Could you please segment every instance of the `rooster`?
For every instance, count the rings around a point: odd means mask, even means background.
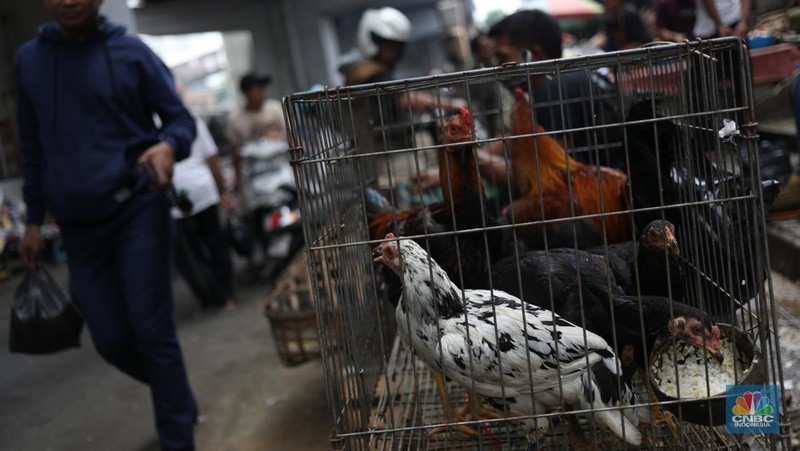
[[[390,233],[385,241],[376,248],[376,258],[400,277],[403,283],[402,296],[396,308],[396,316],[400,337],[428,366],[444,374],[465,388],[508,407],[511,415],[540,414],[564,408],[591,409],[595,420],[631,445],[639,446],[643,438],[636,427],[643,410],[628,407],[636,401],[629,381],[621,378],[620,361],[604,339],[563,319],[551,311],[521,302],[518,298],[500,291],[460,289],[445,272],[416,242],[408,240],[399,241]],[[545,418],[528,421],[532,433],[531,440],[547,429],[549,423]],[[601,410],[615,406],[621,409]]]
[[[409,236],[429,235],[443,232],[462,231],[481,228],[498,224],[487,213],[487,206],[483,183],[480,177],[472,143],[473,135],[473,125],[469,111],[463,108],[444,127],[446,147],[439,149],[438,162],[443,197],[443,201],[411,210],[395,212],[390,203],[376,200],[374,192],[368,191],[365,202],[367,206],[370,238],[378,241],[387,233]],[[487,286],[489,274],[487,261],[499,260],[507,251],[510,240],[505,239],[503,231],[476,231],[457,235],[437,236],[417,239],[442,266],[453,280],[462,281],[467,288],[483,288]]]
[[[521,89],[517,89],[515,102],[511,109],[510,132],[512,136],[537,135],[509,140],[509,157],[511,161],[512,188],[517,197],[507,209],[508,221],[518,224],[527,222],[624,211],[629,209],[631,205],[628,189],[628,178],[622,171],[608,167],[588,165],[571,158],[563,147],[538,124],[533,121],[531,113],[532,109],[528,96]],[[548,247],[577,247],[581,248],[629,240],[632,234],[629,215],[618,214],[576,221],[577,244],[574,242],[572,229],[561,224],[552,224],[545,226]],[[542,233],[536,227],[528,227],[520,230],[523,239],[532,247],[542,248]]]
[[[680,210],[674,209],[652,210],[647,207],[662,207],[680,203],[680,188],[673,180],[671,174],[681,154],[680,147],[684,145],[681,130],[672,120],[663,119],[659,111],[662,107],[663,100],[659,97],[646,96],[630,105],[626,117],[625,138],[629,147],[638,151],[629,153],[628,175],[630,182],[634,188],[632,203],[635,210],[634,217],[637,228],[641,230],[650,222],[663,217],[674,224],[680,224],[681,219]]]

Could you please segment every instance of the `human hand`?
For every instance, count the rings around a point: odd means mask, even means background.
[[[448,106],[450,110],[456,111],[460,109],[461,108],[468,108],[468,103],[464,99],[458,98],[453,98],[449,100]]]
[[[174,151],[171,145],[163,141],[145,150],[138,161],[138,165],[149,165],[152,169],[156,177],[155,183],[158,190],[165,190],[169,183],[172,177],[172,173],[174,165]]]
[[[717,32],[719,36],[719,37],[723,37],[732,36],[734,32],[731,28],[725,25],[719,25],[717,28]]]
[[[746,39],[748,30],[747,24],[744,20],[740,20],[737,24],[735,28],[733,30],[733,35],[737,36],[743,39]]]
[[[24,236],[19,245],[18,251],[22,261],[26,266],[31,267],[38,263],[43,245],[41,238],[39,225],[33,224],[29,224],[26,228]]]
[[[220,207],[225,211],[229,211],[233,210],[236,206],[236,199],[230,192],[226,192],[220,195]]]
[[[408,187],[409,194],[418,194],[432,189],[440,185],[439,171],[434,169],[418,173],[409,177],[410,183]]]
[[[269,126],[265,131],[264,136],[269,139],[280,140],[287,139],[287,135],[285,131],[281,128],[277,126]]]

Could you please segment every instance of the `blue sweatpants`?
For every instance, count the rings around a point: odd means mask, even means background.
[[[157,428],[162,450],[194,450],[193,427],[196,410],[176,332],[171,282],[171,226],[167,198],[158,192],[136,195],[109,221],[101,223],[61,226],[62,235],[67,252],[73,293],[88,326],[96,349],[110,363],[128,375],[150,386]]]

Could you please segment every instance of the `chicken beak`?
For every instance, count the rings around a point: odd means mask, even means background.
[[[372,255],[374,263],[375,262],[383,262],[383,256],[380,249],[380,245],[373,249]]]
[[[724,361],[724,357],[721,351],[719,350],[715,350],[711,347],[707,347],[707,349],[711,356],[712,355],[721,365]]]
[[[463,136],[458,136],[456,137],[452,137],[449,145],[445,148],[446,152],[453,154],[463,152],[467,147],[468,143],[463,142],[471,140],[471,136],[467,137]]]
[[[678,255],[680,254],[680,250],[678,246],[678,244],[676,240],[673,239],[668,242],[668,249],[670,253],[674,255]]]
[[[678,243],[674,235],[670,229],[666,227],[665,234],[667,243],[667,247],[670,253],[674,255],[679,255],[680,251],[678,245]]]

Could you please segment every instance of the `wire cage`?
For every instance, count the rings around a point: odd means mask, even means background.
[[[614,351],[618,362],[626,361],[622,329],[630,330],[641,371],[621,371],[612,385],[632,384],[636,403],[653,415],[641,425],[642,447],[714,449],[786,445],[787,423],[781,420],[780,434],[730,435],[724,425],[724,395],[711,388],[715,364],[705,334],[694,350],[702,375],[683,369],[690,357],[679,356],[675,318],[684,304],[700,310],[730,343],[731,383],[783,384],[766,247],[764,212],[778,190],[773,182],[760,179],[747,50],[737,38],[716,40],[656,46],[600,55],[506,65],[502,67],[291,95],[284,102],[302,208],[332,427],[331,444],[336,449],[520,449],[533,442],[537,448],[562,449],[574,443],[616,448],[631,447],[597,422],[597,407],[580,407],[563,398],[533,413],[513,408],[539,396],[533,382],[525,398],[464,396],[494,382],[503,390],[518,373],[489,378],[473,347],[459,373],[444,367],[446,397],[439,393],[431,366],[444,361],[441,338],[446,328],[478,323],[491,350],[531,337],[515,336],[490,315],[469,317],[470,290],[506,291],[600,335]],[[411,337],[414,320],[400,314],[411,291],[385,266],[373,262],[373,250],[389,232],[415,240],[458,286],[456,313],[429,318],[442,331],[423,342]],[[658,246],[653,271],[642,265],[646,226],[653,220],[669,220],[680,251]],[[492,407],[495,416],[455,416],[464,405]],[[553,280],[572,277],[578,296],[562,298]],[[468,136],[453,142],[454,115],[470,126]],[[631,298],[637,315],[620,317],[617,303]],[[603,180],[607,172],[623,179],[616,194]],[[550,374],[563,395],[562,367],[555,363]],[[647,297],[665,312],[648,317],[644,305]],[[667,408],[675,417],[659,425],[654,417]],[[431,431],[454,421],[471,429],[465,433],[454,428]],[[524,264],[544,260],[546,275]],[[420,287],[436,279],[427,265]],[[438,104],[439,108],[417,108],[420,98]],[[422,358],[428,340],[436,362]],[[545,280],[543,288],[525,291],[535,280]],[[470,115],[458,109],[457,99],[464,99]],[[508,355],[494,351],[500,367]],[[455,149],[471,149],[460,161]],[[595,199],[595,204],[581,203],[582,196]],[[506,281],[496,275],[504,264]],[[553,334],[563,323],[552,320]],[[527,368],[528,377],[543,368]],[[562,356],[557,344],[548,351]],[[558,160],[558,171],[547,168]],[[641,337],[658,335],[656,342]]]

